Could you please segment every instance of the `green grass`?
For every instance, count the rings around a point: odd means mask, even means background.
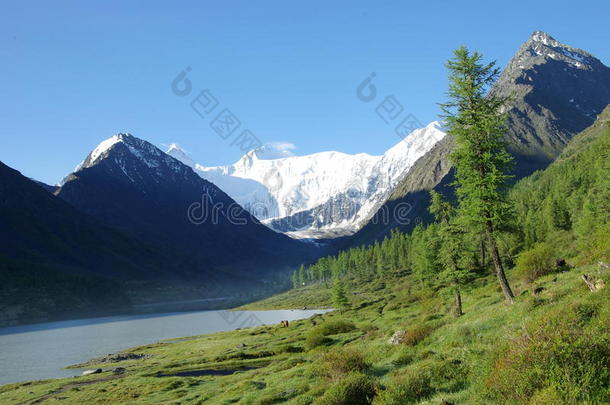
[[[464,316],[454,319],[446,299],[417,289],[407,277],[387,279],[383,290],[377,282],[351,282],[349,292],[353,310],[336,311],[311,319],[292,322],[290,327],[266,326],[163,342],[131,349],[135,353],[150,355],[142,360],[99,365],[104,368],[122,366],[128,370],[123,376],[114,376],[109,372],[85,377],[14,384],[0,387],[0,404],[16,404],[43,399],[48,402],[101,404],[106,403],[147,404],[314,404],[368,403],[374,398],[374,404],[440,403],[447,401],[453,404],[525,403],[550,404],[558,400],[592,404],[610,400],[608,388],[608,367],[610,329],[609,288],[591,294],[580,279],[581,272],[595,273],[592,268],[579,268],[570,272],[550,275],[537,280],[536,285],[545,288],[537,297],[530,295],[533,286],[513,280],[518,302],[512,306],[505,305],[494,278],[478,280],[475,287],[464,293]],[[248,306],[252,308],[276,308],[281,301],[297,308],[329,305],[329,291],[322,284],[283,294]],[[252,368],[225,376],[179,377],[156,377],[157,373],[167,374],[201,369],[241,369]],[[396,330],[415,331],[416,338],[404,345],[390,345],[387,341]],[[307,344],[312,333],[324,339],[322,344]]]

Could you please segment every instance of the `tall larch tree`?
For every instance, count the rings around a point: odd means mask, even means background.
[[[446,63],[449,73],[448,102],[441,105],[448,134],[454,138],[456,146],[451,158],[456,171],[456,193],[459,203],[460,214],[472,229],[482,229],[485,235],[488,250],[493,261],[498,279],[506,300],[510,303],[514,303],[514,296],[506,276],[497,245],[497,233],[510,215],[510,207],[505,196],[508,177],[507,170],[512,159],[506,150],[503,138],[505,131],[506,116],[504,112],[509,98],[492,96],[488,92],[500,73],[494,62],[484,64],[481,54],[477,52],[471,53],[463,46],[454,51],[454,57]]]

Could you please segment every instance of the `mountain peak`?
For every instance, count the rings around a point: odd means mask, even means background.
[[[261,160],[272,160],[285,158],[295,156],[293,150],[296,149],[295,145],[291,143],[285,142],[271,142],[263,145],[248,152],[246,155]]]
[[[98,144],[96,148],[94,148],[83,162],[77,166],[76,171],[82,168],[87,167],[92,165],[103,155],[112,148],[115,144],[120,143],[124,143],[133,145],[137,139],[137,138],[129,133],[118,133],[106,139]]]
[[[532,67],[552,60],[566,63],[578,69],[592,70],[601,65],[600,61],[584,50],[576,48],[560,42],[546,32],[540,31],[534,31],[526,42],[524,43],[511,62],[512,67],[522,69],[528,69]]]
[[[570,138],[592,124],[595,118],[610,101],[610,69],[587,51],[562,43],[544,31],[535,31],[513,56],[505,69],[490,91],[492,95],[508,97],[512,100],[508,109],[510,129],[509,149],[520,159],[518,167],[522,174],[527,174],[532,170],[542,168],[556,157]]]
[[[187,151],[182,148],[176,143],[171,143],[168,147],[165,153],[169,155],[178,160],[184,164],[190,167],[194,167],[195,164],[190,155]]]
[[[538,31],[534,31],[530,37],[530,40],[534,42],[541,42],[546,45],[558,46],[562,44],[555,40],[552,36],[547,33],[546,32],[537,30]]]
[[[168,167],[174,172],[181,172],[182,160],[173,155],[168,155],[149,142],[136,137],[129,133],[118,133],[101,142],[88,154],[84,161],[79,164],[73,171],[76,172],[94,166],[103,161],[110,159],[122,168],[123,173],[129,177],[125,159],[126,156],[130,156],[148,166],[149,168],[158,169],[162,167]],[[184,151],[174,144],[173,152]],[[71,175],[69,175],[59,184],[65,184],[69,179]]]

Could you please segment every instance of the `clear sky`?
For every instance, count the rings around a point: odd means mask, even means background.
[[[437,103],[443,101],[447,74],[442,64],[461,43],[504,65],[535,29],[546,31],[558,40],[586,50],[610,65],[610,1],[518,1],[500,2],[478,1],[238,1],[96,1],[4,1],[0,2],[0,41],[2,94],[0,98],[0,160],[28,176],[54,184],[75,167],[99,142],[118,132],[128,132],[158,145],[176,142],[191,153],[194,160],[205,165],[231,164],[243,153],[214,132],[209,125],[213,116],[199,117],[188,104],[206,87],[220,102],[214,114],[227,107],[242,122],[239,130],[247,128],[263,142],[294,143],[296,155],[328,150],[380,154],[400,140],[390,127],[375,114],[375,102],[365,103],[356,97],[356,86],[373,71],[379,97],[393,95],[404,107],[404,114],[411,114],[424,124],[437,119]],[[189,65],[192,94],[180,98],[170,90],[173,79]]]

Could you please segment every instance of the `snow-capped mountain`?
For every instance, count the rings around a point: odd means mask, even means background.
[[[189,167],[193,167],[195,163],[192,160],[186,151],[183,150],[179,145],[175,143],[171,143],[167,149],[166,153],[178,160]]]
[[[433,122],[427,126],[414,131],[381,156],[362,154],[351,155],[339,152],[322,152],[304,156],[284,156],[269,145],[250,151],[234,164],[226,166],[207,167],[197,164],[190,165],[200,176],[218,186],[251,213],[273,229],[299,237],[316,237],[334,236],[353,233],[359,228],[360,224],[406,173],[417,160],[431,149],[445,135],[439,122]],[[175,145],[166,152],[184,162],[189,158]]]
[[[175,268],[170,271],[178,276],[204,278],[213,274],[219,277],[228,277],[232,275],[255,277],[256,272],[285,270],[291,265],[310,259],[311,247],[269,229],[241,207],[217,186],[199,176],[189,167],[148,142],[128,134],[117,134],[99,144],[78,167],[76,171],[68,176],[55,194],[75,207],[109,227],[115,228],[147,242],[154,250],[172,258]]]

